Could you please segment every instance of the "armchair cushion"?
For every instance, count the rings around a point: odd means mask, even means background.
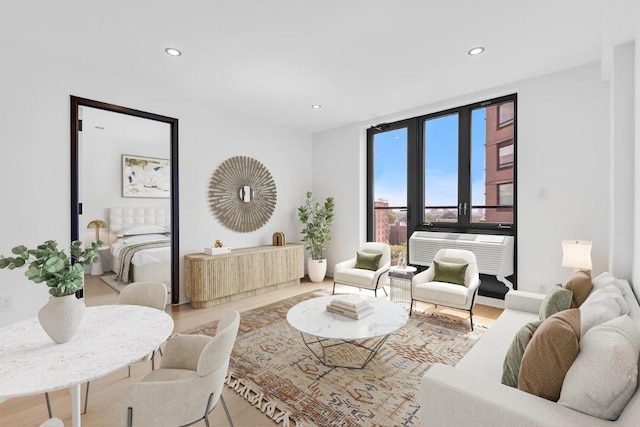
[[[348,269],[334,272],[334,281],[341,283],[348,283],[354,286],[365,288],[370,288],[376,285],[372,282],[376,272],[370,270],[354,268]]]
[[[436,303],[447,303],[461,305],[466,304],[473,295],[470,296],[468,290],[465,286],[452,285],[451,283],[433,281],[414,285],[413,290],[413,299],[429,301]]]
[[[373,253],[357,251],[356,258],[356,263],[354,268],[359,269],[365,269],[369,270],[376,271],[379,267],[380,260],[382,256],[382,253]]]
[[[433,260],[434,268],[434,281],[449,283],[465,286],[465,276],[468,265],[467,263],[462,264],[454,263],[450,263]]]

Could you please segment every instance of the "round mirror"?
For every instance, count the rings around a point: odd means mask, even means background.
[[[245,185],[241,187],[240,186],[239,194],[240,200],[241,200],[246,203],[250,203],[253,198],[252,189],[249,185]]]

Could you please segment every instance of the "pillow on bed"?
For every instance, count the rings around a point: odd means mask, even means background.
[[[141,234],[143,235],[126,236],[118,240],[124,244],[128,244],[145,242],[152,241],[167,241],[171,238],[167,235],[163,234]]]
[[[121,230],[117,235],[119,237],[138,235],[150,234],[167,233],[171,231],[165,227],[154,225],[145,225],[143,226],[137,226],[126,229]]]

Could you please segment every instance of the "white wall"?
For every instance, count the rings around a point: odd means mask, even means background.
[[[327,197],[335,197],[335,216],[331,231],[331,240],[326,249],[327,265],[327,274],[332,277],[334,264],[355,256],[355,252],[361,242],[366,241],[366,221],[354,220],[361,218],[366,218],[366,173],[362,172],[366,169],[365,137],[358,123],[324,132],[315,134],[313,140],[313,195],[316,200],[323,201]]]
[[[195,100],[182,99],[180,94],[167,93],[165,87],[155,87],[142,76],[135,81],[112,72],[94,69],[76,61],[72,62],[34,50],[30,47],[0,41],[0,48],[10,60],[5,61],[0,69],[0,141],[3,151],[0,161],[0,177],[2,184],[2,208],[0,212],[0,254],[9,254],[12,247],[21,244],[34,246],[46,239],[54,239],[64,246],[70,241],[70,162],[69,149],[70,94],[178,118],[179,122],[180,212],[180,254],[198,252],[218,238],[231,247],[240,247],[271,243],[272,232],[283,231],[290,242],[298,240],[300,227],[296,217],[296,210],[307,189],[311,188],[311,135],[267,124],[251,118],[227,113],[224,105],[200,104]],[[252,233],[235,233],[223,227],[214,217],[207,204],[208,186],[212,174],[221,162],[234,155],[249,155],[262,162],[271,172],[276,182],[278,199],[274,215],[264,227]],[[0,326],[34,316],[48,297],[46,286],[33,284],[24,277],[22,270],[1,270],[0,275],[0,296],[14,296],[14,310],[0,313]],[[185,287],[181,282],[181,297]]]
[[[343,245],[330,244],[328,257],[331,261],[349,257],[363,240],[364,217],[364,187],[362,183],[366,178],[366,168],[358,156],[362,153],[366,128],[372,124],[403,119],[514,92],[518,94],[518,289],[540,292],[564,280],[571,271],[560,266],[562,257],[561,240],[570,238],[594,240],[593,255],[594,275],[607,269],[609,244],[608,238],[609,172],[608,117],[609,95],[608,84],[601,81],[599,63],[586,66],[519,82],[406,111],[329,131],[314,134],[314,165],[332,165],[324,168],[332,173],[322,179],[341,178],[338,185],[320,185],[318,181],[319,170],[314,172],[314,188],[329,191],[336,197],[338,217],[332,233]],[[541,200],[538,196],[540,189],[546,190],[547,198]],[[357,200],[361,205],[357,207],[353,205]]]
[[[634,64],[634,82],[635,104],[634,115],[635,120],[634,151],[633,157],[635,165],[640,165],[640,26],[635,37]],[[636,295],[640,295],[640,215],[634,214],[634,221],[633,230],[634,242],[632,276],[632,282],[636,291]],[[640,214],[640,168],[634,168],[634,212]]]
[[[634,211],[634,187],[633,183],[634,163],[633,153],[634,149],[634,43],[628,43],[613,48],[611,80],[610,105],[610,154],[609,163],[611,180],[609,186],[610,197],[609,214],[609,237],[610,241],[609,260],[609,271],[617,277],[631,278],[633,258],[632,253],[629,249],[633,247],[633,235],[629,227],[633,225]]]
[[[112,207],[159,207],[170,208],[170,198],[142,198],[122,197],[122,154],[166,159],[170,159],[170,128],[169,124],[109,111],[82,107],[84,125],[81,139],[80,160],[84,170],[80,177],[81,184],[80,199],[83,205],[83,214],[80,222],[80,236],[84,236],[85,245],[95,240],[95,229],[86,229],[86,224],[95,219],[103,219],[109,227],[108,209]],[[107,244],[113,243],[117,237],[109,235],[108,229],[104,229],[99,231],[101,240]],[[109,266],[109,257],[105,255],[103,263],[106,271]],[[93,127],[100,124],[106,128],[102,130]]]

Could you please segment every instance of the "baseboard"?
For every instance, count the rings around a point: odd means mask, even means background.
[[[475,303],[483,305],[488,306],[504,309],[505,307],[504,300],[477,295],[475,301]]]

